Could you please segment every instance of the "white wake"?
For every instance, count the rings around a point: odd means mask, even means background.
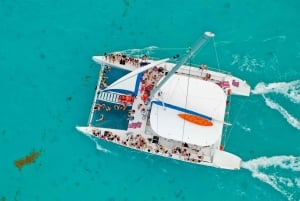
[[[292,156],[275,156],[271,157],[262,157],[245,162],[243,162],[242,167],[250,171],[253,177],[258,179],[272,186],[276,190],[284,195],[290,200],[295,200],[296,197],[299,196],[300,182],[300,157]]]
[[[259,72],[266,67],[266,62],[265,61],[261,59],[257,59],[252,57],[248,55],[246,55],[242,56],[238,54],[234,54],[235,55],[232,55],[233,62],[232,60],[231,65],[237,65],[239,66],[239,70],[244,71],[255,73],[255,72]]]
[[[278,40],[282,42],[284,42],[286,40],[286,36],[284,35],[280,35],[276,36],[264,39],[263,42],[266,42],[274,40]]]
[[[281,115],[282,113],[282,116],[286,119],[288,123],[299,130],[300,130],[300,122],[294,117],[290,114],[288,113],[289,112],[277,103],[268,98],[263,95],[264,100],[265,98],[266,105],[273,109],[277,110]]]
[[[300,121],[289,113],[284,107],[269,98],[265,96],[267,94],[274,93],[283,95],[296,104],[300,104],[300,80],[294,80],[296,81],[287,82],[269,83],[271,84],[260,83],[256,85],[256,86],[253,91],[252,89],[252,94],[258,94],[262,95],[265,101],[266,105],[272,109],[276,110],[286,119],[288,123],[297,129],[300,130]]]
[[[98,142],[96,137],[94,137],[88,134],[82,133],[84,134],[88,137],[95,142],[96,146],[96,149],[102,152],[107,153],[111,153],[111,151],[102,147]]]
[[[296,81],[286,82],[281,82],[266,84],[262,82],[257,84],[255,88],[251,92],[254,94],[263,94],[274,93],[281,94],[288,98],[293,102],[296,103],[300,103],[300,80],[294,80]]]
[[[94,141],[96,144],[96,149],[105,153],[111,153],[111,151],[102,147],[95,139]]]
[[[148,47],[137,49],[138,48],[132,49],[128,49],[120,51],[120,52],[130,54],[134,54],[143,52],[147,51],[151,51],[158,48],[157,46],[148,46]]]

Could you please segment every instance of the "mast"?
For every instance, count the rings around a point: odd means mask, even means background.
[[[205,32],[201,37],[185,56],[172,68],[161,82],[153,89],[149,98],[151,99],[160,89],[165,82],[184,64],[194,55],[196,51],[206,43],[209,39],[214,37],[215,35],[214,33],[210,32]]]

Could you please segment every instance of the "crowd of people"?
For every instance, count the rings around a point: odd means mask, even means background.
[[[107,60],[112,63],[117,63],[123,65],[130,64],[134,66],[139,67],[140,65],[140,63],[138,59],[131,57],[129,57],[123,54],[119,53],[109,53],[111,54],[104,53],[105,60]],[[142,61],[145,57],[145,54],[142,58]]]
[[[173,148],[169,148],[159,143],[154,143],[152,138],[147,138],[147,139],[140,134],[136,134],[130,133],[125,136],[127,137],[120,137],[119,135],[115,134],[114,134],[110,131],[104,131],[104,133],[101,133],[101,131],[97,131],[95,128],[92,132],[94,136],[98,137],[98,138],[110,141],[112,141],[121,145],[130,147],[135,149],[142,150],[146,152],[153,153],[166,156],[168,157],[172,157],[182,159],[193,162],[199,163],[203,161],[204,156],[199,152],[201,151],[196,151],[186,146],[186,143],[183,143],[182,146],[174,146]]]
[[[92,132],[94,136],[104,140],[112,141],[118,144],[147,152],[175,158],[182,159],[193,162],[199,163],[203,161],[203,156],[200,151],[196,151],[191,148],[185,143],[180,146],[169,147],[170,145],[165,144],[158,142],[159,141],[154,142],[154,138],[145,138],[143,135],[139,134],[130,133],[125,136],[115,134],[110,131],[105,131],[102,133],[99,129],[94,129]],[[136,108],[128,111],[128,121],[133,121],[136,112],[140,112],[144,116],[147,114],[145,106],[147,102],[150,95],[151,90],[161,78],[161,77],[167,73],[163,67],[158,67],[156,66],[153,68],[145,71],[143,75],[141,80],[140,91],[140,95],[143,102],[139,103]],[[113,54],[108,54],[104,53],[105,59],[112,63],[118,63],[123,65],[130,64],[137,67],[141,66],[140,62],[141,63],[147,61],[147,56],[145,55],[140,59],[135,59],[119,53]],[[108,113],[112,108],[102,103],[100,104],[95,104],[94,109],[98,111],[105,109]],[[102,87],[106,87],[106,80],[105,73],[111,70],[107,64],[102,72],[102,82],[101,80]],[[133,97],[129,100],[130,96],[121,96],[119,102],[125,102],[128,100],[132,105],[134,100]],[[125,110],[126,106],[115,104],[113,107],[114,110]],[[100,113],[100,117],[95,121],[104,121],[104,115]],[[139,126],[131,122],[129,128],[138,128]]]

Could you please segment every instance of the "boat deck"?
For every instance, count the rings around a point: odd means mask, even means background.
[[[184,65],[176,72],[179,74],[192,76],[218,84],[225,92],[234,95],[249,96],[251,89],[249,85],[245,81],[233,76],[228,72],[213,68],[204,64],[199,65],[193,64],[191,69],[191,66]],[[155,61],[150,59],[149,60],[137,59],[133,63],[131,58],[129,57],[128,61],[126,60],[125,64],[120,64],[120,59],[123,57],[119,55],[113,60],[107,56],[108,57],[102,56],[93,56],[93,60],[102,65],[106,63],[108,65],[112,64],[118,68],[132,71],[140,67],[149,64]],[[166,62],[160,65],[169,72],[175,65],[174,63]]]
[[[118,101],[118,94],[104,94],[102,90],[106,88],[107,84],[105,81],[107,78],[104,71],[108,66],[131,71],[153,62],[142,59],[129,59],[124,62],[123,59],[127,59],[120,55],[113,57],[114,55],[92,57],[95,61],[102,65],[99,75],[99,79],[89,121],[88,127],[77,127],[78,130],[86,134],[95,136],[100,139],[112,142],[116,144],[140,151],[188,162],[207,165],[208,166],[216,166],[215,161],[221,164],[223,155],[229,152],[221,152],[217,149],[223,150],[223,147],[219,147],[221,142],[219,141],[212,145],[208,146],[199,146],[167,139],[157,135],[151,128],[149,119],[150,113],[150,103],[147,102],[149,92],[153,86],[155,86],[162,76],[175,65],[171,63],[164,63],[144,72],[139,84],[138,92],[134,99],[133,103],[129,105],[124,105]],[[230,75],[224,74],[217,72],[210,71],[206,69],[192,69],[187,71],[188,66],[184,66],[176,73],[181,74],[185,74],[216,83],[228,94],[228,89],[231,88],[239,95],[247,95],[250,90],[245,82]],[[240,158],[233,158],[236,162],[234,166],[228,165],[228,169],[239,169],[240,165]],[[214,161],[214,152],[219,153],[217,158]],[[102,112],[106,112],[105,116]],[[228,157],[231,158],[230,154]]]
[[[99,92],[93,106],[94,111],[93,111],[91,127],[87,127],[88,131],[84,131],[93,135],[103,140],[110,141],[120,145],[146,152],[173,158],[180,160],[184,160],[196,163],[211,163],[212,159],[211,156],[211,147],[201,147],[166,139],[158,136],[154,133],[149,124],[149,106],[147,101],[144,97],[146,89],[149,85],[156,84],[164,73],[156,68],[154,70],[150,70],[144,73],[139,89],[138,93],[134,100],[133,104],[126,108],[123,108],[122,104],[112,100],[111,103],[99,100]],[[107,126],[106,121],[111,121],[112,119],[115,121],[112,126]],[[103,75],[103,71],[100,71],[99,75],[100,84]],[[124,124],[125,123],[127,128],[119,126],[120,124]],[[104,112],[105,114],[103,119],[99,119]],[[112,114],[116,114],[111,116],[113,118],[106,118]]]

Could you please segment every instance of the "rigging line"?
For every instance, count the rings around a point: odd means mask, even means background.
[[[213,44],[215,52],[217,64],[218,69],[220,70],[220,66],[218,54],[217,52],[215,39],[213,37]]]
[[[117,52],[125,53],[130,52],[137,53],[141,53],[147,51],[163,50],[186,50],[190,48],[186,47],[182,48],[183,47],[175,48],[166,48],[154,46],[149,46],[151,47],[147,47],[138,49],[128,49],[120,50]]]
[[[102,66],[104,66],[103,60],[101,63],[101,67],[100,67],[98,79],[96,89],[95,87],[96,92],[94,96],[94,97],[91,108],[91,113],[90,111],[88,122],[88,126],[92,126],[92,122],[94,114],[94,107],[97,101],[97,98],[99,94],[98,95],[98,91],[101,91],[100,86],[101,81],[102,77],[100,74],[103,70]]]
[[[229,140],[230,135],[234,126],[234,123],[229,129],[227,126],[226,131],[226,135],[224,139],[224,148],[227,144],[227,143]],[[229,121],[229,114],[231,107],[230,103],[231,101],[231,95],[229,98],[228,113],[226,122],[227,121]],[[233,122],[235,122],[235,121],[239,115],[240,112],[243,105],[242,105],[238,112],[238,113]]]
[[[234,117],[234,122],[236,122],[236,120],[238,117],[240,113],[246,102],[250,101],[248,100],[247,100],[243,102],[235,118]],[[232,127],[230,129],[228,134],[227,141],[229,141],[229,138],[233,128],[235,125],[235,123],[233,123]]]
[[[152,49],[153,50],[186,50],[190,48],[163,48],[157,47]]]
[[[229,114],[231,105],[230,104],[231,100],[231,96],[228,97],[226,101],[228,101],[225,112],[226,112],[225,115],[226,115],[225,117],[225,121],[228,122],[229,122]],[[224,134],[225,132],[223,143],[223,144],[225,148],[227,143],[228,139],[227,141],[229,134],[230,134],[228,130],[229,129],[226,125],[225,129]]]
[[[188,96],[189,88],[190,77],[191,73],[190,74],[191,70],[191,57],[189,60],[190,65],[188,74],[187,87],[187,91],[185,99],[185,109],[187,109]],[[184,131],[186,120],[184,120],[182,134],[182,140],[181,140],[183,144]]]

